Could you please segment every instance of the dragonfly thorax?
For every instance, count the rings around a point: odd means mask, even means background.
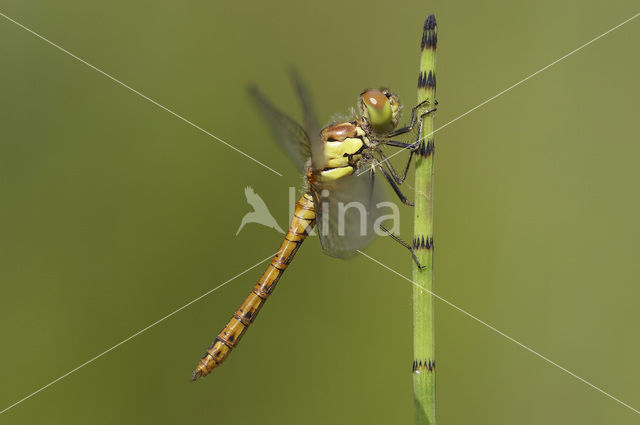
[[[379,90],[373,89],[365,90],[360,96],[360,105],[361,117],[356,117],[354,121],[334,124],[324,128],[321,132],[321,138],[323,147],[324,159],[322,169],[318,172],[320,179],[325,181],[334,180],[353,174],[367,154],[367,149],[372,148],[372,142],[368,136],[383,135],[390,132],[397,126],[400,116],[401,107],[398,97],[385,88]]]
[[[319,174],[322,180],[334,180],[352,174],[358,166],[363,157],[363,153],[370,145],[370,141],[366,136],[366,132],[355,122],[344,122],[328,126],[321,131],[321,136],[324,152],[324,162],[323,167]]]

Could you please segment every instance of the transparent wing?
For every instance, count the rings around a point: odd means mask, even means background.
[[[294,120],[274,106],[253,84],[249,89],[250,94],[265,118],[275,137],[281,146],[294,162],[299,171],[304,172],[306,162],[310,156],[310,145],[309,138],[305,130]]]
[[[295,90],[303,112],[303,125],[306,132],[310,135],[319,131],[319,126],[317,118],[309,92],[306,85],[302,80],[299,74],[295,68],[290,68],[290,77]]]
[[[379,205],[384,199],[383,191],[377,180],[372,180],[370,174],[365,172],[358,176],[359,170],[353,174],[328,183],[312,185],[312,192],[316,206],[318,229],[318,235],[324,252],[331,256],[341,258],[349,258],[359,249],[363,249],[376,235],[376,228],[379,224],[378,219],[385,213],[384,207]]]
[[[304,127],[310,139],[310,154],[312,162],[312,170],[321,170],[324,164],[324,150],[322,142],[319,137],[320,129],[311,98],[307,87],[300,77],[296,69],[292,68],[290,71],[290,76],[297,94],[297,96],[303,111],[303,121]]]

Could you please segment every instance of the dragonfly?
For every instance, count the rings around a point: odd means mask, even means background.
[[[379,172],[404,204],[413,206],[398,186],[404,182],[413,156],[422,146],[422,117],[437,110],[429,110],[428,100],[412,108],[410,121],[407,126],[398,129],[401,109],[399,98],[387,88],[367,89],[360,94],[358,103],[359,115],[352,111],[353,119],[333,123],[323,129],[319,129],[308,91],[296,71],[291,71],[291,78],[303,115],[303,125],[299,124],[272,104],[263,93],[254,86],[249,87],[250,95],[266,119],[278,141],[305,177],[305,186],[302,196],[297,200],[290,226],[278,251],[250,293],[204,354],[192,375],[191,381],[207,375],[223,363],[252,323],[305,239],[316,225],[322,250],[333,257],[347,258],[366,246],[375,235],[375,225],[410,251],[415,262],[419,264],[411,246],[377,222],[381,215],[380,209],[375,207],[384,197],[375,176]],[[382,151],[383,145],[410,151],[404,171],[399,174]],[[413,132],[417,126],[417,138],[412,142],[393,140],[398,136]],[[356,206],[347,209],[345,205]]]

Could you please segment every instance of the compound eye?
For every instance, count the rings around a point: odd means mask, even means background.
[[[392,120],[392,111],[389,99],[386,94],[379,90],[371,89],[362,93],[361,100],[364,107],[363,109],[363,113],[373,127],[380,130],[385,129],[389,126]]]
[[[362,95],[362,99],[367,107],[372,107],[379,110],[383,109],[386,103],[388,103],[388,97],[384,93],[379,90],[372,89],[365,91]]]

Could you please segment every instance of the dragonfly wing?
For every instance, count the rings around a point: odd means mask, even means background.
[[[320,129],[311,98],[306,85],[300,77],[296,69],[292,68],[290,71],[290,76],[303,111],[303,121],[305,129],[310,138],[310,153],[313,170],[321,170],[324,164],[324,149],[323,144],[319,137]]]
[[[290,68],[290,77],[295,90],[303,112],[303,123],[305,131],[310,135],[319,132],[319,126],[317,116],[315,112],[309,91],[306,84],[302,80],[299,74],[295,68]]]
[[[348,258],[354,255],[357,250],[362,249],[370,243],[377,233],[378,220],[384,210],[384,206],[379,205],[384,199],[383,191],[378,182],[371,179],[370,174],[366,172],[359,176],[360,170],[351,175],[330,182],[313,185],[312,192],[316,208],[319,238],[324,252],[331,256],[341,258]]]
[[[274,106],[255,86],[249,86],[249,92],[250,94],[265,118],[278,142],[294,162],[299,171],[304,172],[306,162],[310,156],[310,145],[309,138],[306,131],[297,122]]]

